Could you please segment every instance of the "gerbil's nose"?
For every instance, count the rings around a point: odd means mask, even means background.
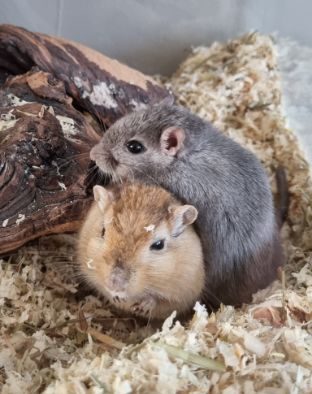
[[[118,265],[118,262],[111,273],[109,280],[109,286],[113,289],[111,290],[120,291],[124,291],[127,285],[129,278],[129,271]]]
[[[90,152],[90,159],[95,162],[97,158],[100,153],[100,145],[99,143],[93,147]]]
[[[90,159],[96,163],[102,169],[107,167],[107,165],[113,169],[114,169],[118,166],[119,162],[107,148],[107,146],[104,150],[103,144],[100,142],[92,148],[90,152]]]

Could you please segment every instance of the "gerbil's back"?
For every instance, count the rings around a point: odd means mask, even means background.
[[[275,250],[280,250],[279,239],[274,214],[273,201],[268,179],[261,164],[254,154],[216,130],[208,123],[186,110],[179,108],[158,107],[152,111],[154,117],[162,117],[161,126],[178,126],[185,130],[184,146],[181,153],[157,180],[161,185],[172,192],[178,199],[192,204],[198,209],[199,215],[196,224],[201,237],[207,264],[207,286],[214,295],[226,303],[237,303],[248,300],[252,292],[269,284],[276,276],[276,267],[281,264],[281,258],[276,256]]]

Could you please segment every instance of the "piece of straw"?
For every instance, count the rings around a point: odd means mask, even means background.
[[[111,347],[112,347],[116,348],[120,350],[124,348],[126,345],[125,343],[118,341],[108,335],[102,333],[90,327],[89,329],[88,327],[87,333],[88,333],[95,338],[100,342]]]
[[[185,362],[194,364],[204,369],[222,372],[226,370],[225,366],[221,363],[212,359],[205,357],[192,353],[183,350],[183,349],[170,345],[163,343],[156,343],[154,344],[164,349],[165,349],[169,356],[182,359]]]

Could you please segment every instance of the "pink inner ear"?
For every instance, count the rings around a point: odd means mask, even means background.
[[[176,148],[178,144],[178,141],[175,135],[171,135],[168,139],[167,142],[167,149],[169,150],[173,148]]]
[[[183,144],[183,142],[185,137],[184,130],[180,128],[174,127],[170,127],[166,129],[162,132],[161,139],[161,149],[167,154],[174,156],[179,152]]]

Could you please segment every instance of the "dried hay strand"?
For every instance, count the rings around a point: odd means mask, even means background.
[[[159,331],[130,317],[118,317],[97,296],[80,297],[76,282],[76,266],[73,257],[73,238],[62,236],[49,238],[22,249],[17,254],[1,262],[0,282],[1,323],[0,358],[2,393],[115,393],[247,393],[312,393],[312,285],[311,246],[312,216],[311,212],[312,188],[308,165],[293,133],[285,127],[275,44],[270,37],[254,33],[245,35],[226,44],[217,43],[208,48],[196,48],[167,83],[177,96],[180,104],[186,106],[253,151],[263,163],[271,179],[274,191],[274,169],[281,163],[287,170],[291,199],[289,217],[283,229],[283,236],[287,257],[287,265],[281,275],[281,281],[256,294],[252,304],[236,309],[224,305],[214,314],[208,315],[204,307],[196,303],[192,320],[184,325],[174,320],[174,314],[166,320]]]

